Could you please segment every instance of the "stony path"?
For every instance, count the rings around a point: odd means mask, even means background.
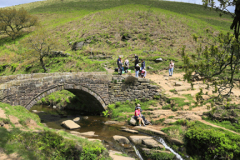
[[[195,90],[191,90],[191,88],[190,84],[184,81],[183,80],[183,73],[177,73],[175,74],[171,77],[168,76],[166,71],[164,72],[159,73],[161,74],[148,74],[146,78],[150,79],[156,83],[161,86],[161,88],[165,93],[167,96],[168,97],[172,97],[187,98],[182,95],[186,94],[190,94],[194,97],[200,90],[201,87],[203,89],[203,93],[208,92],[210,93],[211,89],[205,89],[206,87],[201,81],[195,82],[194,81],[194,86]],[[151,112],[154,112],[156,115],[159,111],[159,114],[165,114],[165,117],[167,117],[173,115],[175,116],[179,114],[178,113],[170,111],[170,110],[167,111],[159,109],[160,110],[155,110]],[[207,125],[217,128],[223,129],[230,132],[240,135],[240,133],[239,133],[211,123],[204,120],[198,120],[201,122]],[[204,112],[208,111],[206,105],[202,106],[204,107],[198,107],[194,108],[190,111],[188,111],[187,106],[186,108],[187,110],[183,112],[189,112],[190,115],[191,114],[197,111],[199,112],[203,111]],[[234,96],[236,97],[240,96],[240,89],[235,89],[237,88],[233,89]],[[180,82],[181,86],[174,86],[175,82]],[[177,94],[172,93],[170,90],[171,90],[174,89],[177,91]],[[237,98],[232,102],[240,103],[238,100],[238,98]],[[160,117],[163,118],[165,118],[164,117]]]

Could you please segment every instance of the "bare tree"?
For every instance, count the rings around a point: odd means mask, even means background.
[[[45,73],[46,71],[47,73],[47,69],[45,66],[43,58],[48,56],[52,53],[53,49],[56,49],[57,44],[49,34],[43,29],[39,29],[32,35],[26,39],[23,43],[23,45],[27,47],[29,51],[27,55],[34,57],[37,57],[40,61],[40,63]]]
[[[0,10],[0,31],[5,34],[6,34],[12,38],[13,40],[18,36],[22,34],[22,30],[25,28],[30,28],[30,27],[38,25],[38,21],[37,17],[33,16],[30,15],[26,10],[22,8],[18,10],[17,10],[14,8],[3,8],[1,9]]]

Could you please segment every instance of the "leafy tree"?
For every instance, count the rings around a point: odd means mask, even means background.
[[[219,12],[220,12],[220,16],[222,16],[222,14],[231,14],[233,18],[233,21],[230,27],[232,29],[234,29],[234,34],[236,39],[238,39],[239,33],[240,17],[240,0],[202,0],[205,7],[210,7],[214,9]],[[232,13],[226,8],[230,6],[234,6],[235,7],[235,11],[236,12]],[[216,2],[219,2],[220,5],[216,5]]]
[[[187,53],[185,53],[185,47],[182,48],[182,56],[184,60],[185,75],[185,79],[190,81],[193,73],[201,75],[203,81],[209,85],[213,85],[213,92],[218,93],[218,99],[221,100],[228,97],[231,94],[233,87],[239,85],[234,80],[239,79],[240,59],[240,44],[238,39],[239,35],[240,15],[240,0],[218,0],[220,3],[219,7],[215,5],[216,0],[203,0],[205,6],[209,6],[220,12],[220,16],[223,13],[228,14],[232,14],[233,18],[233,22],[230,28],[234,30],[234,34],[228,33],[227,34],[221,33],[219,35],[215,36],[206,29],[206,33],[209,37],[209,41],[211,44],[204,46],[200,44],[197,50],[197,55],[190,55]],[[227,9],[228,6],[235,6],[235,13],[230,13]],[[193,40],[197,41],[196,34]]]
[[[37,17],[33,16],[30,15],[26,10],[22,8],[18,10],[17,10],[14,8],[4,8],[0,9],[0,32],[1,32],[8,35],[9,36],[14,40],[16,37],[22,34],[22,30],[26,28],[29,28],[38,24],[38,20]]]
[[[48,34],[46,30],[42,29],[39,29],[32,35],[26,39],[23,43],[23,45],[27,47],[29,51],[27,55],[26,53],[27,57],[28,55],[32,57],[37,57],[40,61],[40,63],[45,72],[47,72],[47,68],[46,68],[44,63],[43,58],[48,56],[53,53],[52,52],[52,51],[57,48],[57,44],[52,37]]]

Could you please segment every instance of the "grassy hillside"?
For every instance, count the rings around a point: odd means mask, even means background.
[[[62,57],[44,58],[48,72],[82,71],[86,72],[91,71],[105,71],[105,67],[111,68],[115,68],[117,55],[123,55],[123,59],[127,58],[132,59],[134,54],[138,54],[142,58],[146,60],[146,65],[154,68],[148,71],[154,71],[168,67],[169,60],[174,60],[176,67],[180,67],[183,63],[180,57],[180,50],[184,44],[187,50],[190,54],[195,54],[197,43],[193,41],[193,37],[198,37],[198,42],[205,44],[210,41],[206,34],[206,30],[215,34],[221,31],[228,31],[232,20],[230,16],[224,15],[221,19],[217,13],[199,5],[164,1],[122,0],[119,1],[115,0],[102,1],[94,0],[89,1],[67,0],[62,1],[58,0],[48,0],[15,6],[17,8],[24,7],[32,14],[38,17],[42,26],[46,29],[50,36],[58,42],[58,50],[70,54],[70,57]],[[37,58],[26,56],[27,51],[24,42],[35,28],[31,28],[26,34],[18,38],[14,43],[9,37],[1,36],[0,43],[0,75],[4,75],[43,72]],[[71,50],[71,44],[80,41],[88,41],[89,45],[84,46],[82,50],[74,51]],[[160,63],[155,63],[153,60],[160,57],[167,61]],[[106,54],[110,59],[100,58]],[[131,37],[127,40],[121,39],[125,36]]]
[[[44,127],[44,125],[40,123],[40,119],[37,115],[30,112],[22,106],[12,106],[4,103],[0,103],[0,108],[1,112],[0,119],[0,136],[1,134],[0,143],[0,157],[3,158],[3,153],[7,155],[5,158],[13,153],[18,156],[25,160],[42,159],[40,160],[71,159],[84,159],[88,160],[95,159],[111,159],[108,154],[108,152],[104,146],[100,142],[94,141],[89,141],[86,139],[74,136],[64,131],[58,131]],[[27,123],[30,119],[35,121],[36,123],[34,130],[27,125]],[[9,117],[13,116],[17,118],[18,122],[12,118]],[[6,116],[6,117],[2,119],[3,114],[3,110]],[[6,129],[6,126],[9,126],[9,129]]]

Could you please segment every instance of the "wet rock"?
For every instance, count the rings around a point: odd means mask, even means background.
[[[119,122],[117,121],[107,121],[103,124],[108,125],[117,124]]]
[[[72,120],[75,122],[76,122],[80,120],[80,117],[77,117]]]
[[[38,111],[36,110],[32,110],[33,113],[38,113]]]
[[[146,148],[142,148],[142,151],[146,154],[152,154],[153,152],[152,153],[151,149]],[[171,154],[171,152],[169,151],[158,150],[154,150],[155,152],[162,153],[166,153]]]
[[[86,138],[82,136],[82,134],[81,136],[79,132],[75,131],[70,131],[71,134],[84,139]]]
[[[80,125],[77,124],[71,120],[68,120],[64,121],[60,124],[69,129],[75,129],[80,128]]]
[[[130,121],[128,122],[132,125],[136,125],[137,121],[133,118],[135,117],[131,117]]]
[[[86,116],[83,116],[83,119],[88,119],[90,117]]]
[[[156,141],[153,139],[144,139],[143,142],[143,144],[147,146],[147,147],[151,149],[152,148],[159,148],[163,149],[164,147],[164,146],[160,144]]]
[[[127,138],[123,136],[116,135],[112,137],[114,138],[113,139],[119,143],[122,144],[129,144],[130,142]]]
[[[86,132],[78,133],[83,136],[99,136],[94,134],[96,133],[93,131],[87,131],[89,132]]]
[[[142,144],[142,141],[146,139],[152,139],[152,137],[148,136],[131,136],[129,137],[132,142],[137,145],[138,144]]]
[[[185,143],[180,140],[174,138],[170,138],[167,140],[171,143],[178,145],[185,145],[183,144]]]
[[[151,128],[145,127],[137,126],[132,129],[140,131],[147,133],[154,134],[155,135],[166,136],[166,133],[165,133],[161,131],[156,130]]]
[[[122,131],[129,132],[129,133],[138,134],[138,131],[125,128],[126,129],[122,129]]]

